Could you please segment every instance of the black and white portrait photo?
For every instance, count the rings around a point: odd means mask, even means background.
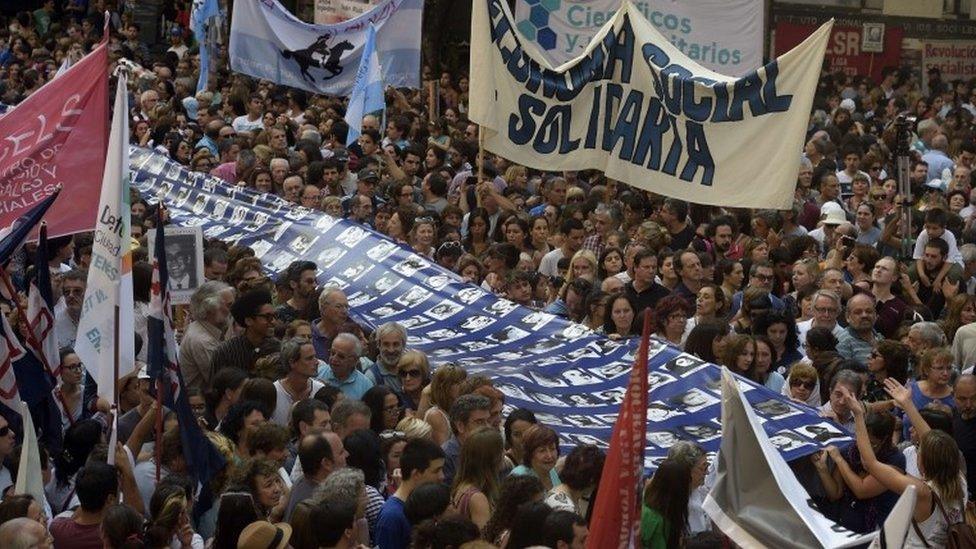
[[[692,413],[719,402],[718,398],[710,394],[696,388],[692,388],[685,392],[674,396],[670,400],[671,405],[688,413]]]
[[[721,435],[720,428],[715,425],[705,423],[701,424],[690,425],[681,427],[681,429],[691,437],[700,441],[707,441],[717,438]]]
[[[754,408],[757,412],[766,416],[771,419],[780,419],[801,413],[798,409],[791,406],[785,402],[775,399],[768,399],[754,404]]]
[[[869,22],[863,24],[861,47],[862,52],[873,53],[882,53],[884,49],[884,39],[885,23]]]
[[[836,427],[827,422],[822,422],[818,424],[801,426],[798,430],[817,442],[826,443],[838,439],[848,438],[848,435]]]
[[[667,361],[666,367],[668,370],[678,376],[682,377],[708,364],[693,356],[684,354]]]
[[[204,282],[203,271],[203,235],[200,227],[185,227],[167,226],[165,230],[166,244],[166,257],[171,295],[171,304],[188,304],[192,293]],[[148,235],[149,251],[149,257],[154,257],[155,235],[155,230],[151,230]]]
[[[787,452],[811,444],[810,442],[801,436],[789,430],[782,430],[769,437],[770,442],[781,452]]]

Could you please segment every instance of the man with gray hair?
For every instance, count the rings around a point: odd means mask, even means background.
[[[814,316],[810,319],[797,324],[798,337],[801,342],[806,341],[806,334],[813,327],[819,327],[831,330],[834,336],[839,340],[843,335],[844,329],[838,325],[837,320],[843,309],[840,296],[832,290],[822,289],[816,291],[813,295]]]
[[[179,347],[179,364],[187,387],[203,390],[210,387],[213,374],[211,362],[214,351],[224,339],[230,324],[230,307],[234,301],[235,293],[234,289],[225,283],[218,281],[208,281],[201,285],[191,296],[190,311],[193,320],[187,327]]]
[[[605,205],[601,204],[592,212],[593,233],[586,238],[583,243],[581,249],[592,251],[597,258],[601,256],[606,246],[606,239],[608,234],[615,229],[618,223],[612,209]]]
[[[332,410],[332,430],[342,441],[349,434],[357,430],[370,428],[370,422],[372,414],[371,409],[364,403],[358,400],[348,399],[343,399],[335,404]]]
[[[328,363],[320,366],[318,372],[318,378],[326,384],[336,387],[348,398],[358,400],[375,384],[357,369],[362,350],[359,338],[349,333],[340,333],[333,339]]]
[[[910,327],[907,337],[907,344],[912,354],[912,367],[909,373],[916,373],[922,357],[925,351],[946,345],[944,332],[938,324],[934,322],[917,322]]]
[[[459,464],[461,448],[468,436],[475,431],[489,426],[490,411],[491,403],[487,397],[477,394],[466,394],[457,398],[452,405],[449,414],[452,431],[452,437],[445,442],[442,446],[445,455],[444,474],[446,484],[451,485]]]
[[[319,295],[318,302],[320,317],[312,321],[312,343],[319,358],[326,361],[329,357],[332,340],[342,330],[343,326],[349,319],[348,314],[349,306],[347,297],[342,290],[334,286],[326,286]]]
[[[0,547],[7,549],[50,549],[53,545],[53,538],[46,528],[39,521],[24,517],[19,517],[7,521],[0,526]]]
[[[274,383],[277,396],[275,409],[272,417],[274,422],[280,425],[289,425],[292,406],[298,401],[312,397],[324,384],[315,378],[318,372],[318,360],[315,355],[315,350],[310,342],[302,338],[292,338],[282,343],[280,354],[281,358],[281,366],[285,373],[283,377]]]
[[[387,386],[403,401],[402,384],[398,374],[398,363],[405,350],[407,338],[407,329],[397,322],[388,322],[379,326],[374,334],[379,352],[375,364],[366,371],[367,378],[375,385]]]

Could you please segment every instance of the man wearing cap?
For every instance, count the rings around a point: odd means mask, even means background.
[[[372,168],[367,167],[359,171],[357,175],[355,194],[343,200],[343,205],[344,211],[348,214],[352,214],[352,207],[360,205],[353,200],[356,197],[362,197],[367,198],[370,202],[371,210],[374,210],[384,203],[378,198],[375,191],[377,185],[380,181],[380,176],[378,171]]]
[[[171,46],[166,51],[175,53],[181,61],[189,50],[189,49],[184,43],[182,31],[178,26],[174,26],[170,31],[170,42]]]
[[[824,204],[821,210],[821,220],[820,227],[809,232],[808,234],[819,242],[821,246],[822,254],[831,249],[837,238],[835,234],[837,227],[844,225],[849,225],[848,220],[844,211],[836,202],[829,202]]]

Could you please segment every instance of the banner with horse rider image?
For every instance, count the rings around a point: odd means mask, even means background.
[[[420,84],[421,29],[423,0],[384,0],[365,13],[353,19],[330,25],[313,25],[299,20],[276,0],[249,0],[234,3],[229,50],[231,67],[234,71],[314,93],[346,97],[352,92],[354,81],[366,43],[368,29],[372,23],[376,30],[376,46],[384,83],[391,86],[418,88]]]
[[[204,236],[251,247],[271,276],[282,272],[296,259],[315,261],[319,285],[340,287],[347,295],[353,318],[369,330],[393,320],[408,328],[408,347],[426,352],[434,366],[450,362],[464,366],[469,372],[488,374],[506,397],[506,409],[521,407],[532,410],[540,421],[556,429],[566,450],[582,442],[607,447],[637,351],[637,338],[617,342],[554,315],[523,307],[463,281],[460,277],[369,228],[284,201],[278,197],[231,185],[205,174],[192,172],[163,155],[135,147],[131,151],[132,183],[146,199],[155,202],[161,195],[175,225],[201,228]],[[648,402],[645,467],[655,468],[676,440],[693,440],[710,452],[717,452],[721,438],[719,367],[652,339],[648,362]],[[741,385],[770,439],[786,460],[799,458],[831,444],[841,446],[852,443],[851,435],[838,425],[819,416],[816,410],[743,379]]]
[[[505,0],[475,0],[473,4],[470,71],[470,119],[482,126],[485,148],[516,163],[550,171],[600,169],[609,177],[649,191],[698,203],[734,207],[785,209],[791,207],[801,151],[831,24],[827,23],[795,49],[741,77],[726,76],[704,68],[667,40],[631,1],[627,0],[577,57],[556,69],[519,30]]]

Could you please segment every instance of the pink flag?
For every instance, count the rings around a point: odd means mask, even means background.
[[[91,53],[30,96],[0,120],[0,227],[6,227],[40,201],[54,193],[58,183],[63,185],[64,199],[56,202],[47,216],[49,236],[53,237],[93,229],[95,225],[108,138],[108,66],[107,43],[103,42]]]

